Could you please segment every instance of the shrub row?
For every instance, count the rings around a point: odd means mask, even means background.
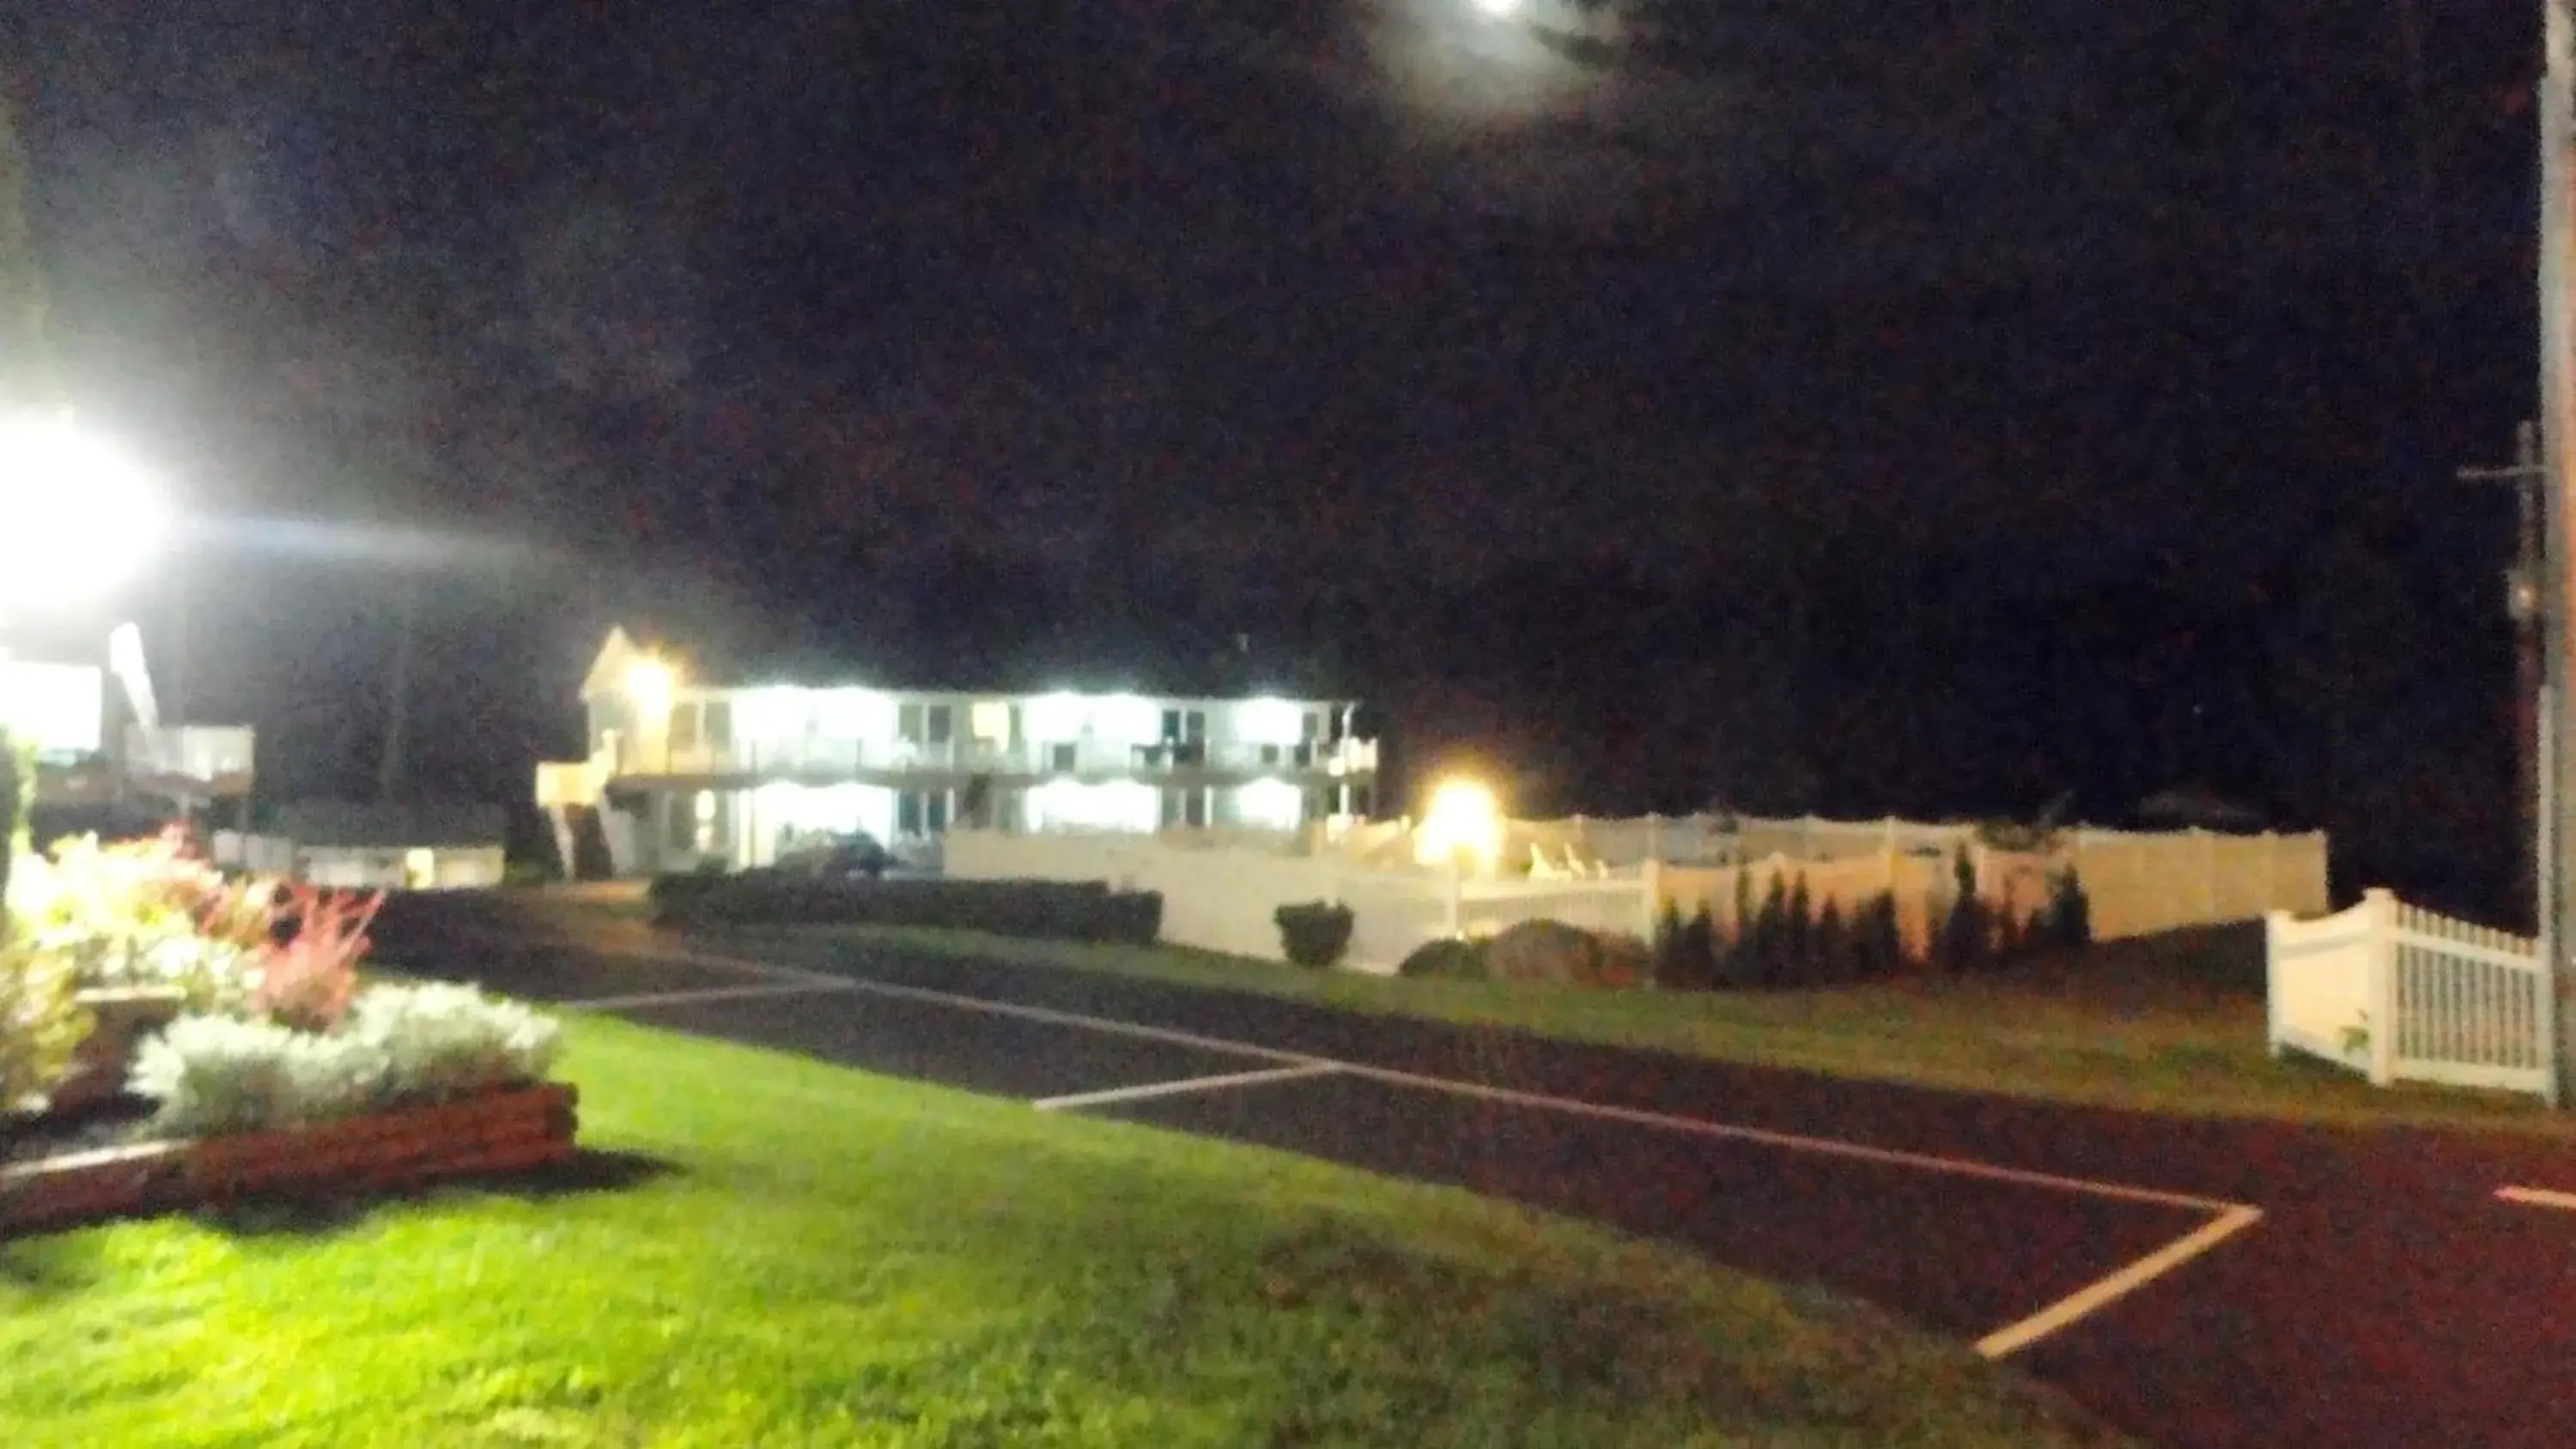
[[[2052,878],[2050,899],[2034,916],[2023,920],[1977,896],[1974,867],[1964,851],[1954,858],[1954,903],[1934,925],[1928,962],[1911,959],[1902,938],[1894,896],[1880,892],[1847,916],[1834,901],[1816,910],[1802,875],[1792,883],[1776,876],[1758,905],[1749,898],[1749,879],[1740,873],[1733,919],[1745,923],[1733,933],[1720,933],[1705,905],[1686,920],[1668,903],[1654,946],[1654,980],[1667,989],[1698,990],[1829,985],[1881,979],[1923,968],[1964,975],[2044,950],[2079,950],[2090,944],[2090,906],[2072,870]]]
[[[654,881],[650,893],[661,921],[680,924],[838,924],[965,929],[1029,938],[1150,944],[1159,937],[1163,902],[1159,892],[1113,892],[1105,883],[1021,880],[893,879],[824,879],[774,871],[752,871],[734,875],[666,875]]]

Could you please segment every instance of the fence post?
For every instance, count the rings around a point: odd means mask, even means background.
[[[1646,819],[1646,844],[1645,859],[1649,862],[1660,862],[1662,858],[1662,830],[1663,818],[1658,812],[1650,812]]]
[[[2281,1031],[2282,994],[2277,974],[2278,962],[2280,958],[2282,930],[2290,918],[2287,912],[2275,909],[2267,912],[2265,918],[2265,940],[2267,1043],[2269,1054],[2276,1059],[2286,1054]]]
[[[2393,1084],[2397,1057],[2398,1009],[2398,903],[2394,894],[2382,887],[2365,891],[2370,948],[2367,959],[2369,963],[2368,1080],[2379,1087]]]

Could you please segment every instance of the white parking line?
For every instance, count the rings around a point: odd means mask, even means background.
[[[2028,1317],[1990,1333],[1975,1344],[1976,1353],[1991,1360],[2004,1357],[2045,1338],[2218,1246],[2221,1242],[2257,1224],[2263,1217],[2261,1210],[2248,1206],[2231,1206],[2211,1222]]]
[[[1276,1060],[1321,1076],[1329,1072],[1548,1111],[1961,1178],[2214,1214],[2213,1220],[2051,1304],[1978,1340],[1975,1351],[1990,1359],[2005,1357],[2055,1334],[2255,1226],[2264,1214],[2255,1206],[2215,1198],[1705,1120],[1400,1071],[1100,1017],[725,957],[625,951],[618,954],[711,965],[808,984],[837,983],[856,993],[943,1004],[967,1010]],[[1275,1073],[1244,1073],[1240,1077],[1278,1078]],[[2566,1206],[2576,1207],[2576,1195],[2547,1194],[2568,1199]],[[1212,1085],[1228,1079],[1204,1078],[1196,1082]]]
[[[2524,1205],[2576,1211],[2576,1193],[2515,1186],[2497,1188],[2495,1195],[2498,1199]]]
[[[812,994],[847,993],[854,989],[846,982],[812,982],[754,986],[707,988],[605,997],[555,1003],[561,1009],[611,1011]]]
[[[1237,1073],[1197,1077],[1041,1099],[1032,1104],[1037,1110],[1052,1111],[1088,1107],[1294,1080],[1336,1073],[1345,1069],[1338,1064],[1325,1061]]]

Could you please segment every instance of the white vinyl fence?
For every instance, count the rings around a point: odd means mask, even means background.
[[[1121,889],[1158,891],[1164,898],[1161,938],[1172,944],[1265,959],[1281,959],[1282,947],[1273,912],[1283,904],[1338,900],[1355,913],[1350,965],[1389,973],[1412,951],[1432,939],[1491,934],[1517,922],[1545,918],[1593,929],[1647,936],[1654,928],[1653,895],[1640,872],[1581,880],[1475,879],[1420,868],[1374,869],[1334,856],[1302,856],[1186,837],[1067,833],[1010,835],[987,831],[951,830],[945,839],[946,873],[953,877],[1105,881]]]
[[[2539,951],[2534,941],[2407,906],[2386,890],[2371,890],[2360,904],[2335,915],[2303,921],[2277,911],[2267,918],[2269,1038],[2275,1054],[2291,1048],[2362,1071],[2377,1086],[2407,1080],[2552,1095],[2552,1001]]]
[[[2047,870],[2073,870],[2083,884],[2095,939],[2114,940],[2259,919],[2271,911],[2318,914],[2328,906],[2328,839],[2322,834],[2227,834],[2194,830],[2136,833],[2076,825],[2054,833],[2043,852]],[[1865,863],[1879,857],[1927,857],[1942,861],[1963,848],[1975,858],[1983,881],[1989,855],[2015,854],[1981,845],[1975,826],[1886,819],[1864,821],[1702,815],[1508,822],[1503,858],[1517,866],[1535,854],[1552,863],[1566,857],[1627,869],[1649,861],[1700,871],[1761,863],[1774,857],[1809,864]]]

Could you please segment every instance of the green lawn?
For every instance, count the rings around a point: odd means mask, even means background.
[[[1385,1446],[2048,1445],[2110,1442],[2053,1398],[1947,1344],[1840,1301],[1716,1271],[1699,1260],[1441,1190],[1408,1187],[1318,1164],[866,1076],[818,1064],[585,1018],[568,1027],[569,1069],[583,1089],[584,1144],[657,1163],[602,1187],[443,1193],[316,1221],[152,1221],[0,1246],[0,1440],[11,1446],[640,1446]]]
[[[920,929],[812,927],[757,933],[759,948],[819,967],[872,947],[1102,972],[1190,986],[1244,990],[1355,1011],[1410,1015],[1843,1076],[2194,1116],[2281,1118],[2339,1125],[2446,1125],[2556,1134],[2568,1131],[2567,1119],[2525,1096],[2408,1086],[2386,1091],[2324,1064],[2271,1058],[2266,1048],[2259,940],[2240,932],[2100,945],[2081,957],[1983,979],[1933,980],[1809,991],[1706,993],[1631,992],[1307,972],[1277,964],[1168,947],[1095,946]]]

